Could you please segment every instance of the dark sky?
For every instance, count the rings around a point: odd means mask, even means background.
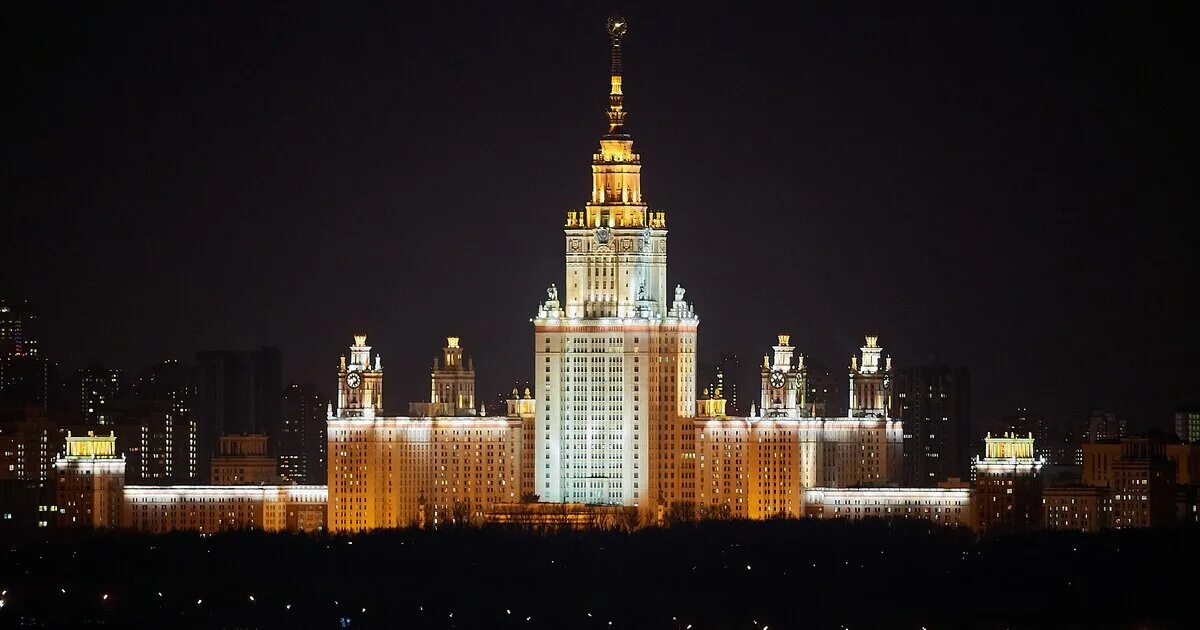
[[[430,3],[434,8],[200,2],[185,12],[172,3],[88,3],[5,19],[5,199],[1,296],[30,300],[42,312],[43,348],[70,368],[93,358],[132,371],[160,358],[191,358],[197,350],[277,345],[284,353],[286,375],[333,389],[335,362],[355,331],[366,331],[384,359],[391,410],[428,394],[427,366],[447,334],[458,334],[479,364],[479,389],[489,397],[531,373],[531,317],[549,282],[563,283],[563,212],[582,206],[590,190],[589,159],[604,126],[607,86],[606,4]],[[871,330],[899,364],[944,361],[972,370],[977,420],[1023,405],[1074,420],[1092,407],[1119,410],[1141,425],[1164,424],[1175,405],[1196,395],[1196,319],[1184,306],[1196,291],[1194,178],[1196,49],[1190,23],[1162,6],[1040,3],[790,3],[786,10],[695,3],[620,7],[632,25],[625,49],[627,125],[643,158],[645,191],[652,208],[668,212],[670,284],[683,283],[701,318],[701,360],[732,350],[753,363],[784,330],[801,351],[840,367]]]

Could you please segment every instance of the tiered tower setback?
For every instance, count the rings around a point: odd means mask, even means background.
[[[551,285],[535,319],[535,390],[537,439],[535,445],[535,493],[543,500],[639,506],[649,513],[659,506],[694,500],[694,442],[687,419],[695,415],[695,356],[698,321],[680,286],[669,294],[666,272],[666,213],[649,211],[641,185],[641,161],[624,126],[626,115],[623,90],[622,45],[628,24],[620,17],[608,20],[611,60],[608,126],[593,157],[591,193],[584,210],[569,210],[565,227],[566,269],[565,299],[561,300],[556,285]]]

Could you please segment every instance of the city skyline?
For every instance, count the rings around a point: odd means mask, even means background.
[[[579,206],[580,173],[603,118],[594,68],[603,56],[588,45],[605,11],[572,8],[538,22],[518,9],[463,21],[446,14],[418,15],[432,26],[393,38],[396,21],[341,15],[323,32],[342,53],[326,58],[299,45],[315,26],[314,14],[229,16],[229,21],[182,18],[169,35],[193,46],[195,57],[173,50],[157,13],[82,15],[64,27],[77,38],[52,51],[33,46],[30,65],[19,75],[24,113],[14,222],[4,268],[7,299],[28,299],[42,314],[42,354],[74,367],[93,359],[131,371],[169,357],[191,360],[198,350],[276,346],[285,356],[285,379],[326,385],[346,336],[365,331],[390,364],[393,400],[420,400],[425,367],[444,336],[460,336],[475,352],[482,402],[529,379],[528,303],[562,267],[553,243],[562,209]],[[798,350],[838,371],[865,331],[877,333],[901,366],[939,361],[971,369],[976,425],[1021,406],[1072,423],[1094,408],[1116,410],[1141,429],[1164,424],[1187,396],[1197,368],[1185,359],[1195,345],[1175,292],[1192,274],[1182,250],[1160,243],[1146,211],[1169,187],[1147,185],[1137,167],[1117,169],[1122,148],[1144,157],[1160,138],[1130,139],[1150,105],[1134,97],[1135,79],[1113,88],[1096,73],[1116,48],[1095,60],[1052,36],[1066,23],[1083,50],[1126,15],[1104,7],[1083,15],[1061,7],[1025,32],[1029,47],[989,49],[1019,18],[979,15],[961,7],[934,17],[865,8],[836,16],[815,8],[782,26],[736,13],[720,28],[697,15],[633,8],[628,16],[655,37],[633,40],[629,124],[648,160],[651,205],[672,213],[674,265],[669,284],[683,284],[704,310],[700,363],[733,351],[751,366],[777,333],[789,333]],[[121,22],[129,46],[106,48],[93,58],[83,20]],[[85,110],[66,97],[106,79],[123,86]],[[492,54],[441,57],[464,40],[476,41]],[[699,191],[694,183],[729,171],[728,182]],[[66,182],[53,169],[61,161],[83,175]],[[1142,62],[1122,61],[1108,70],[1136,74]],[[222,34],[220,50],[204,46],[210,26]],[[215,85],[240,65],[242,82]],[[310,75],[312,92],[295,87],[296,74]],[[711,74],[719,89],[699,89]],[[520,78],[496,71],[517,66]]]
[[[1187,625],[1189,585],[1165,567],[1191,565],[1200,518],[1200,413],[1186,291],[1195,278],[1186,229],[1160,230],[1184,193],[1183,161],[1163,158],[1190,114],[1170,99],[1181,41],[1164,38],[1163,15],[1132,7],[1013,7],[789,6],[785,13],[691,6],[685,11],[663,7],[532,6],[338,8],[95,6],[55,14],[17,37],[12,213],[0,252],[0,625],[586,628],[833,627],[1149,627]]]

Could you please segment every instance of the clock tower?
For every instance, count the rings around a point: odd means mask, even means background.
[[[350,361],[344,354],[340,358],[338,373],[338,411],[341,418],[355,417],[372,418],[382,413],[382,369],[380,356],[376,354],[372,365],[371,347],[366,344],[366,335],[354,335],[354,343],[350,348]]]
[[[778,338],[778,345],[773,347],[774,357],[764,355],[761,371],[762,384],[761,411],[763,417],[798,417],[807,414],[805,408],[806,391],[805,380],[804,355],[799,355],[797,364],[793,365],[794,347],[790,345],[790,336],[782,333]]]

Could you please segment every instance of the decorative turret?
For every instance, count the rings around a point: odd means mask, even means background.
[[[720,418],[726,416],[726,407],[727,401],[723,396],[720,388],[718,386],[711,394],[709,389],[704,389],[701,398],[697,400],[697,417],[702,418]]]
[[[380,357],[376,355],[372,364],[371,347],[367,345],[367,336],[363,334],[353,335],[354,343],[350,348],[350,359],[348,363],[345,354],[339,360],[338,410],[342,417],[356,417],[373,418],[382,411],[382,369]]]
[[[849,398],[849,414],[853,417],[888,417],[890,413],[892,364],[889,356],[881,366],[882,348],[878,345],[878,335],[865,335],[865,345],[861,348],[861,362],[857,356],[851,356]]]
[[[465,355],[458,336],[446,337],[446,344],[440,356],[434,358],[430,376],[430,399],[426,402],[414,402],[409,404],[409,415],[422,417],[481,415],[482,405],[477,407],[475,401],[475,373],[473,359]]]
[[[773,360],[769,361],[769,356],[764,354],[761,372],[761,406],[764,417],[797,417],[806,413],[806,388],[802,354],[798,364],[793,364],[794,347],[790,343],[790,334],[780,334],[777,338],[778,344],[773,347]]]

